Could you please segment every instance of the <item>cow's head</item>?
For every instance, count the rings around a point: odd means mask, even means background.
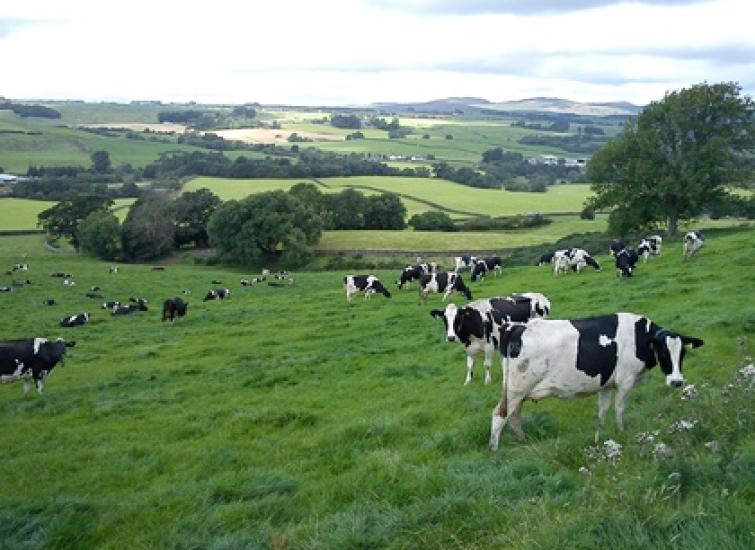
[[[666,376],[666,384],[672,387],[681,387],[684,382],[682,372],[683,360],[686,353],[686,346],[690,345],[693,349],[704,345],[704,340],[698,338],[685,336],[666,329],[660,328],[652,337],[651,344],[655,353],[658,362],[662,370]]]
[[[439,318],[443,320],[445,327],[447,341],[452,342],[456,341],[457,339],[463,343],[467,344],[471,335],[481,338],[484,336],[484,322],[482,316],[478,310],[470,307],[466,307],[460,308],[454,304],[448,304],[444,310],[433,310],[429,313],[435,318]]]
[[[471,281],[474,282],[480,277],[485,275],[487,271],[487,263],[483,260],[479,260],[474,265],[471,276]]]
[[[54,341],[43,339],[35,339],[35,355],[43,364],[53,366],[59,362],[62,364],[65,357],[66,348],[75,346],[77,342],[73,341],[66,342],[62,337]]]
[[[454,288],[465,296],[467,300],[472,300],[472,295],[471,290],[465,284],[460,276],[457,276],[453,284]]]

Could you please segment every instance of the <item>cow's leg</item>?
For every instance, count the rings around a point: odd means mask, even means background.
[[[613,395],[613,388],[605,388],[598,393],[598,415],[597,424],[595,432],[595,442],[597,445],[600,435],[600,431],[604,426],[605,416],[610,406]]]
[[[43,393],[44,385],[44,377],[39,378],[35,380],[37,390],[40,395]]]
[[[29,392],[31,388],[32,380],[29,378],[24,378],[23,381],[23,387],[24,397],[27,397]]]
[[[508,421],[517,438],[520,443],[524,443],[526,438],[524,432],[522,428],[522,420],[521,413],[523,404],[523,400],[520,400],[514,409],[510,409]]]
[[[448,289],[444,294],[442,301],[444,303],[452,293],[453,291],[453,289]]]
[[[492,414],[490,444],[490,450],[494,452],[498,450],[501,432],[506,424],[510,419],[514,419],[515,426],[512,427],[520,441],[525,437],[521,427],[520,418],[516,415],[521,413],[521,407],[525,394],[518,393],[511,395],[508,389],[504,389],[501,400],[494,409]]]
[[[487,345],[484,351],[485,355],[484,358],[485,380],[485,385],[490,384],[492,380],[491,375],[491,367],[494,353],[495,349],[492,345]]]
[[[467,372],[466,379],[464,385],[468,385],[472,380],[473,372],[474,358],[473,356],[468,354],[467,357]]]
[[[615,422],[618,430],[624,430],[623,415],[628,395],[633,386],[633,382],[631,383],[617,388],[615,402]]]

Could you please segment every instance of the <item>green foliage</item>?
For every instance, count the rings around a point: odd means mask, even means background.
[[[139,198],[131,206],[123,224],[122,239],[123,251],[127,259],[142,261],[162,257],[172,250],[174,245],[176,228],[175,213],[173,205],[167,196],[155,193]]]
[[[239,201],[229,201],[217,208],[209,220],[208,229],[211,244],[216,248],[221,257],[230,262],[241,264],[250,264],[277,259],[281,254],[295,265],[309,259],[312,246],[316,245],[320,238],[322,229],[322,221],[316,212],[293,195],[279,191],[272,191],[251,196]]]
[[[365,198],[363,194],[355,189],[347,188],[337,194],[329,195],[325,196],[328,211],[329,211],[327,227],[330,229],[362,229],[365,224]]]
[[[90,157],[92,164],[91,168],[94,173],[100,174],[104,174],[108,173],[112,171],[112,167],[109,152],[102,150],[93,152]]]
[[[596,182],[592,187],[597,196],[588,203],[594,208],[613,208],[609,221],[611,229],[619,234],[665,222],[671,234],[675,234],[679,220],[689,219],[702,213],[706,207],[719,203],[727,196],[727,186],[742,180],[745,165],[737,162],[737,155],[755,148],[755,105],[750,97],[740,95],[741,88],[732,82],[712,85],[702,84],[666,94],[663,100],[649,104],[635,120],[627,121],[621,140],[607,144],[594,155],[589,165],[588,177]]]
[[[547,225],[553,222],[551,219],[545,217],[538,213],[503,217],[480,217],[472,218],[462,221],[459,225],[460,229],[466,231],[508,230],[533,228]]]
[[[194,191],[184,192],[175,201],[173,205],[176,227],[175,239],[177,247],[192,242],[197,247],[206,247],[208,243],[207,225],[212,214],[221,203],[220,197],[205,188]]]
[[[115,260],[121,256],[122,248],[122,240],[121,227],[119,221],[111,212],[99,210],[91,213],[80,223],[79,232],[80,245],[83,250],[103,260]]]
[[[54,109],[40,105],[32,105],[13,103],[9,101],[0,101],[0,110],[10,110],[16,114],[23,118],[35,117],[40,118],[58,119],[61,118],[61,113]]]
[[[333,114],[330,118],[330,124],[335,127],[339,128],[356,129],[361,128],[361,120],[358,116],[353,114],[349,115]]]
[[[364,229],[396,229],[400,230],[406,227],[405,219],[407,211],[400,198],[397,194],[391,193],[384,193],[377,195],[373,195],[366,198],[364,206]]]
[[[417,231],[456,231],[457,228],[451,217],[445,212],[435,210],[431,210],[426,212],[414,215],[410,218],[408,223]]]
[[[50,208],[38,214],[38,224],[50,235],[55,238],[65,237],[76,250],[80,247],[79,226],[84,219],[94,212],[105,212],[114,202],[107,198],[96,196],[79,196],[61,202]]]
[[[584,207],[580,213],[580,219],[589,220],[594,220],[595,218],[595,211],[593,208],[589,207]]]

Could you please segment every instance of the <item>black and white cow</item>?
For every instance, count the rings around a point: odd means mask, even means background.
[[[637,262],[639,258],[637,252],[631,249],[624,248],[615,255],[615,263],[617,271],[617,276],[628,277],[632,277]]]
[[[593,258],[590,255],[586,250],[578,248],[574,248],[570,250],[569,257],[569,265],[573,271],[579,273],[584,267],[588,266],[592,267],[597,271],[601,270],[599,263]]]
[[[536,265],[541,266],[546,264],[553,263],[555,254],[555,251],[551,252],[550,252],[542,254],[539,259]]]
[[[95,292],[87,292],[85,295],[86,297],[94,299],[99,299],[103,298],[103,295],[99,293]]]
[[[23,379],[24,385],[24,397],[28,394],[33,380],[40,395],[43,391],[45,380],[58,363],[63,364],[66,348],[75,346],[75,341],[67,342],[62,339],[55,341],[49,341],[44,338],[31,338],[16,340],[0,341],[0,383],[7,383]]]
[[[12,288],[11,287],[3,286],[4,287],[0,287],[0,292],[11,292],[12,290]]]
[[[622,250],[626,248],[625,242],[621,239],[614,239],[611,244],[609,250],[610,255],[614,257]]]
[[[474,256],[461,256],[454,258],[454,272],[458,273],[461,269],[468,268],[471,270],[475,265],[478,259]]]
[[[686,258],[691,257],[697,253],[704,245],[704,237],[699,231],[688,231],[683,238],[683,257]]]
[[[441,273],[425,274],[420,277],[420,287],[419,294],[421,303],[426,303],[427,297],[430,293],[444,293],[443,298],[443,303],[453,292],[457,291],[464,295],[469,301],[473,298],[470,290],[465,284],[460,274],[453,272],[439,272]]]
[[[29,264],[25,263],[23,264],[16,264],[12,267],[11,271],[14,272],[24,271],[25,272],[29,271]]]
[[[423,271],[420,265],[407,265],[403,270],[396,282],[399,289],[406,287],[408,288],[411,282],[416,280],[418,281],[423,273]]]
[[[66,286],[75,286],[76,284],[76,282],[72,279],[68,278],[64,278],[63,283]]]
[[[615,411],[617,428],[623,430],[623,414],[627,397],[630,391],[652,367],[659,364],[665,376],[665,383],[673,388],[683,386],[682,364],[686,345],[697,347],[704,345],[701,339],[684,336],[659,326],[644,316],[628,313],[617,313],[597,317],[575,320],[551,320],[535,319],[523,324],[505,324],[500,331],[500,348],[504,378],[502,397],[492,414],[490,445],[491,450],[497,450],[502,429],[508,422],[519,439],[525,439],[521,424],[521,409],[525,399],[537,400],[551,396],[570,398],[598,393],[598,427],[602,427],[607,410],[616,390]]]
[[[133,304],[135,304],[139,306],[144,306],[144,307],[143,311],[147,311],[146,307],[148,303],[147,299],[143,297],[139,297],[135,298],[130,296],[129,301]]]
[[[431,316],[444,320],[447,341],[452,342],[457,341],[464,346],[467,356],[467,373],[464,385],[468,384],[472,381],[474,360],[480,353],[484,353],[485,384],[489,384],[491,380],[490,368],[499,337],[498,332],[503,322],[523,322],[536,317],[547,317],[551,307],[550,301],[543,295],[538,293],[523,293],[509,296],[478,300],[461,307],[454,304],[447,305],[444,310],[431,310]]]
[[[346,290],[347,303],[351,303],[353,296],[360,292],[363,292],[366,300],[373,294],[379,292],[387,298],[391,297],[390,293],[382,284],[378,278],[373,275],[349,275],[344,277],[344,282]]]
[[[119,273],[119,269],[118,266],[111,266],[109,269],[109,273],[112,274],[117,274]]]
[[[51,306],[56,304],[56,303],[55,299],[47,298],[48,299],[43,299],[42,304],[45,305]]]
[[[162,321],[170,320],[172,323],[176,316],[183,317],[187,312],[189,303],[185,303],[178,297],[165,300],[163,307],[163,312]]]
[[[644,238],[642,240],[638,246],[637,250],[638,256],[642,257],[645,263],[650,255],[660,255],[662,247],[662,237],[658,235],[652,235]]]
[[[553,253],[553,257],[552,261],[554,265],[554,275],[557,275],[561,273],[566,273],[570,265],[570,259],[571,253],[573,249],[570,248],[558,250]]]
[[[102,304],[102,309],[112,310],[117,307],[121,305],[121,301],[107,301]]]
[[[55,272],[50,274],[51,277],[61,278],[72,279],[73,275],[68,273],[60,272]]]
[[[90,317],[88,313],[81,313],[77,314],[63,318],[59,323],[61,327],[72,327],[84,325],[88,322]]]
[[[496,277],[502,273],[502,259],[498,256],[493,256],[480,259],[479,258],[472,269],[471,280],[474,283],[478,278],[482,280],[489,271],[493,271]]]
[[[224,300],[229,298],[231,293],[230,289],[224,288],[219,288],[208,291],[203,300],[203,301],[218,300]]]
[[[115,316],[128,315],[141,310],[138,304],[130,303],[132,304],[119,305],[112,307],[111,315]]]

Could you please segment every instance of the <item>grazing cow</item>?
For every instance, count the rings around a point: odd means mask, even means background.
[[[541,266],[549,263],[553,263],[555,254],[555,252],[549,252],[540,256],[540,257],[536,265]]]
[[[570,264],[569,256],[567,251],[555,251],[553,260],[554,266],[554,275],[558,275],[567,272]]]
[[[181,293],[185,295],[189,295],[191,294],[191,290],[189,289],[183,289],[182,288]]]
[[[578,248],[574,248],[570,250],[569,257],[569,264],[573,271],[579,273],[585,267],[589,265],[599,272],[601,269],[599,263],[589,255],[589,254],[586,250]]]
[[[264,282],[267,278],[263,276],[264,277],[255,277],[251,279],[242,279],[239,283],[243,286],[251,286]]]
[[[66,286],[75,286],[75,281],[69,278],[64,278],[63,283]]]
[[[627,247],[622,239],[614,239],[611,244],[609,250],[610,255],[614,257],[621,251]]]
[[[598,428],[602,427],[606,413],[616,389],[615,411],[617,428],[623,430],[623,413],[628,393],[652,367],[659,363],[667,385],[673,387],[683,386],[682,364],[685,353],[684,345],[702,346],[704,342],[697,338],[684,336],[659,326],[646,317],[629,313],[618,313],[578,320],[552,320],[534,319],[525,324],[505,324],[500,331],[500,347],[505,385],[501,400],[492,413],[490,449],[497,451],[501,431],[508,421],[521,442],[524,438],[521,423],[521,407],[525,399],[537,400],[551,396],[569,398],[598,393]],[[596,430],[596,441],[600,435]]]
[[[13,288],[5,286],[4,287],[0,287],[0,292],[11,292]]]
[[[100,291],[101,289],[101,287],[97,286],[91,286],[89,290],[94,292],[96,291]]]
[[[220,288],[208,291],[203,301],[216,300],[224,300],[230,297],[230,293],[231,293],[230,289],[224,288]]]
[[[120,271],[119,270],[118,266],[111,266],[109,269],[109,273],[112,274],[116,274]]]
[[[453,272],[440,272],[442,273],[425,274],[421,276],[419,294],[421,303],[426,303],[428,294],[433,293],[444,293],[442,301],[444,302],[453,292],[457,291],[463,294],[469,301],[473,298],[470,290],[465,284],[460,274]]]
[[[29,271],[29,264],[25,263],[23,264],[16,264],[12,267],[11,272],[17,272],[22,271],[26,272]]]
[[[360,292],[364,292],[365,302],[373,294],[379,292],[387,298],[391,297],[390,292],[385,288],[377,277],[373,275],[348,275],[343,278],[346,290],[347,303],[351,303],[354,295]]]
[[[262,269],[261,274],[264,277],[269,276],[271,273],[272,272],[268,269]]]
[[[85,295],[86,297],[94,299],[99,299],[103,298],[103,295],[99,293],[95,292],[87,292]]]
[[[243,286],[252,286],[253,283],[248,279],[241,279],[239,283]]]
[[[146,298],[140,297],[135,298],[130,296],[129,301],[130,302],[138,305],[142,305],[145,306],[148,304],[148,300]]]
[[[401,273],[399,279],[395,282],[400,290],[405,286],[408,288],[411,282],[415,280],[419,280],[423,272],[420,265],[407,265]]]
[[[133,302],[126,305],[115,305],[112,309],[111,315],[126,315],[134,313],[138,311],[148,311],[148,306],[147,308],[146,302]]]
[[[56,304],[56,301],[53,299],[44,299],[42,302],[43,305],[46,305],[51,306]]]
[[[59,323],[61,327],[72,327],[84,325],[88,322],[90,317],[88,313],[80,313],[67,317],[63,318]]]
[[[617,271],[617,276],[632,277],[635,266],[639,258],[637,252],[631,249],[625,248],[616,254],[615,259],[615,263]]]
[[[704,246],[704,237],[699,231],[691,231],[686,233],[683,239],[683,257],[686,258],[691,257],[699,251]]]
[[[460,269],[466,268],[470,268],[470,270],[473,268],[477,261],[477,258],[473,256],[461,256],[454,258],[454,272],[458,273]]]
[[[107,309],[111,310],[121,305],[122,304],[118,301],[107,301],[102,304],[102,309]]]
[[[162,321],[169,320],[172,322],[176,316],[183,317],[187,312],[189,303],[185,303],[178,297],[165,300],[163,307],[163,314]]]
[[[643,238],[637,249],[638,256],[642,257],[645,263],[650,255],[660,255],[662,244],[662,237],[654,235]]]
[[[467,373],[464,385],[469,384],[472,380],[474,360],[477,355],[484,352],[485,384],[489,384],[491,380],[490,368],[498,341],[498,333],[502,322],[523,322],[536,317],[547,317],[550,311],[550,302],[544,295],[537,293],[523,293],[509,296],[478,300],[459,307],[454,304],[448,304],[444,310],[433,310],[429,313],[435,318],[440,318],[444,320],[447,342],[458,341],[464,345],[467,356]]]
[[[492,257],[487,257],[483,259],[478,259],[472,269],[471,280],[474,283],[478,278],[483,280],[488,271],[493,271],[496,278],[502,271],[502,262],[501,258],[497,256]]]
[[[65,342],[62,338],[55,341],[49,341],[44,338],[30,338],[18,340],[0,341],[0,383],[7,383],[22,379],[24,383],[24,396],[28,395],[33,380],[39,393],[42,394],[46,378],[58,363],[63,364],[66,348],[75,346],[75,341]]]

